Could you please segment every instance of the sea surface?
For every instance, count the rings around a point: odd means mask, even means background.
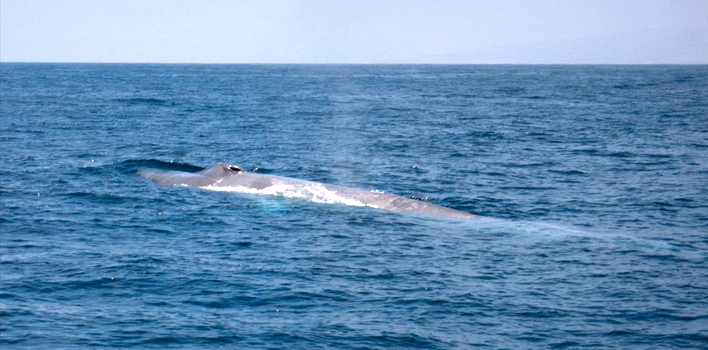
[[[708,349],[708,66],[264,65],[60,64],[0,64],[0,348],[5,349],[125,348],[326,349],[574,349]],[[479,221],[389,212],[378,209],[261,193],[235,193],[157,184],[137,175],[142,168],[197,171],[221,161],[251,171],[400,195],[483,216]]]

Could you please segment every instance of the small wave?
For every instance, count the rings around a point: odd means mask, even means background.
[[[125,103],[130,104],[138,104],[159,105],[163,105],[167,103],[168,101],[162,99],[152,98],[118,98],[120,99],[116,99],[116,101]]]
[[[273,172],[273,170],[268,168],[263,168],[257,167],[252,170],[253,173],[266,174],[274,173]]]
[[[563,175],[587,175],[587,173],[579,170],[574,169],[566,170],[562,170],[550,169],[549,172],[555,173]]]
[[[113,194],[106,194],[98,193],[83,191],[79,191],[75,192],[71,192],[59,194],[68,200],[72,199],[83,198],[96,202],[104,204],[113,203],[124,203],[129,202],[135,198],[124,197],[119,195]]]

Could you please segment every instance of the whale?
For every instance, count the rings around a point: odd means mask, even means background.
[[[161,185],[166,185],[196,187],[211,190],[276,195],[305,198],[318,202],[342,204],[371,207],[393,212],[406,213],[414,213],[426,215],[465,219],[478,219],[480,216],[430,203],[391,194],[364,190],[274,175],[246,172],[240,167],[219,162],[198,172],[191,172],[145,168],[138,171],[139,175]]]

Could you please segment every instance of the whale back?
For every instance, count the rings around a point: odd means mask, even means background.
[[[479,216],[429,203],[390,194],[381,193],[291,178],[272,175],[249,173],[236,166],[229,165],[225,163],[217,163],[196,173],[150,169],[143,169],[138,173],[142,176],[150,179],[155,183],[167,185],[183,185],[218,190],[232,190],[245,189],[254,190],[261,194],[270,194],[277,193],[278,188],[282,189],[291,194],[293,189],[304,194],[318,193],[329,198],[327,202],[367,206],[397,212],[416,213],[470,219],[479,218]],[[266,189],[270,191],[261,192]]]

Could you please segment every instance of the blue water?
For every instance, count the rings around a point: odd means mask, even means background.
[[[0,93],[0,345],[4,348],[117,348],[382,349],[550,348],[659,349],[708,348],[708,66],[398,66],[31,64],[2,63]],[[194,172],[221,161],[254,171],[412,197],[488,218],[474,221],[400,213],[284,197],[220,192],[154,184],[136,173],[146,167]]]

